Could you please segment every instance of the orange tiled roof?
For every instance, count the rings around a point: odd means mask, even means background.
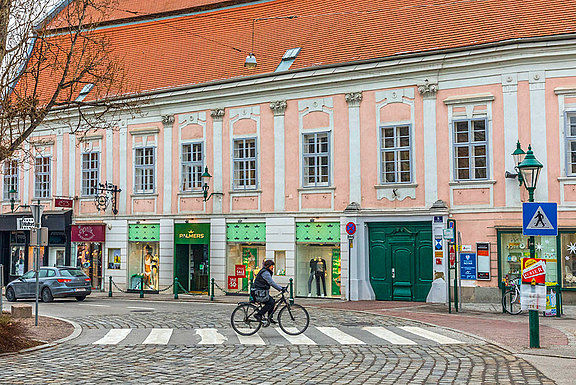
[[[405,53],[413,53],[470,46],[513,39],[576,33],[576,7],[567,7],[564,0],[413,0],[409,2],[397,0],[276,0],[211,11],[201,14],[106,27],[98,31],[107,36],[115,53],[121,56],[131,83],[130,91],[141,92],[274,72],[287,48],[303,48],[290,69],[298,69],[384,57]],[[243,67],[246,55],[253,50],[258,60],[258,67],[251,70]],[[170,4],[207,3],[211,1],[195,1],[175,0]],[[145,3],[134,0],[120,1],[120,6]]]

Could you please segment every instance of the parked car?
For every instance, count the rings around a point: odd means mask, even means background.
[[[91,294],[91,282],[89,277],[80,269],[73,267],[41,267],[39,271],[39,279],[40,299],[44,302],[51,302],[54,298],[69,297],[74,297],[79,301],[83,301],[87,295]],[[36,280],[35,272],[31,270],[7,285],[5,295],[7,300],[11,302],[21,299],[30,298],[35,298]]]

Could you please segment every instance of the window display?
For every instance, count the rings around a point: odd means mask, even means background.
[[[340,250],[338,246],[334,245],[325,246],[307,245],[298,245],[297,250],[297,266],[296,295],[301,296],[318,296],[322,297],[340,294],[339,286],[340,278]]]
[[[530,251],[528,241],[529,237],[518,233],[500,233],[500,248],[502,280],[506,277],[511,280],[520,277],[521,273],[521,258],[530,258]],[[535,236],[535,258],[546,259],[546,284],[557,284],[557,264],[556,237],[552,236]]]
[[[75,256],[75,265],[81,269],[91,279],[92,287],[95,288],[99,288],[102,282],[102,244],[98,242],[73,242],[72,244],[73,252]]]
[[[560,234],[561,242],[561,247],[560,251],[562,260],[561,264],[562,286],[566,288],[576,288],[576,235],[574,232],[569,234]]]
[[[140,290],[140,285],[142,281],[144,290],[150,290],[157,291],[159,288],[159,259],[158,254],[159,246],[159,242],[129,242],[129,254],[128,258],[129,266],[128,275],[129,273],[129,289],[136,290]]]
[[[22,276],[25,271],[25,246],[11,246],[11,264],[10,275],[15,276]]]
[[[236,265],[242,265],[246,266],[246,278],[239,278],[238,287],[240,291],[248,291],[248,283],[251,276],[254,277],[260,269],[266,257],[266,249],[264,245],[245,244],[235,243],[228,243],[228,254],[226,272],[227,277],[236,277]]]
[[[121,249],[109,249],[108,252],[108,269],[113,269],[111,270],[120,269],[121,267]]]

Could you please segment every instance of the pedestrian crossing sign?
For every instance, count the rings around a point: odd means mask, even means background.
[[[531,202],[529,203],[523,203],[523,235],[530,236],[557,236],[558,231],[557,224],[557,203],[549,203]]]

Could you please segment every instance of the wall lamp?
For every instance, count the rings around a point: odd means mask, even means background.
[[[203,183],[202,187],[203,195],[203,201],[206,202],[214,195],[223,195],[223,193],[219,192],[215,192],[208,194],[209,189],[209,185],[208,183],[210,180],[211,176],[209,173],[207,165],[204,172],[201,176]]]
[[[517,145],[517,147],[513,153],[512,154],[515,164],[514,169],[517,173],[513,173],[506,171],[505,174],[505,178],[513,179],[518,177],[518,181],[520,186],[524,183],[523,182],[522,172],[521,174],[518,167],[522,162],[526,154],[522,148],[520,143],[518,140]]]

